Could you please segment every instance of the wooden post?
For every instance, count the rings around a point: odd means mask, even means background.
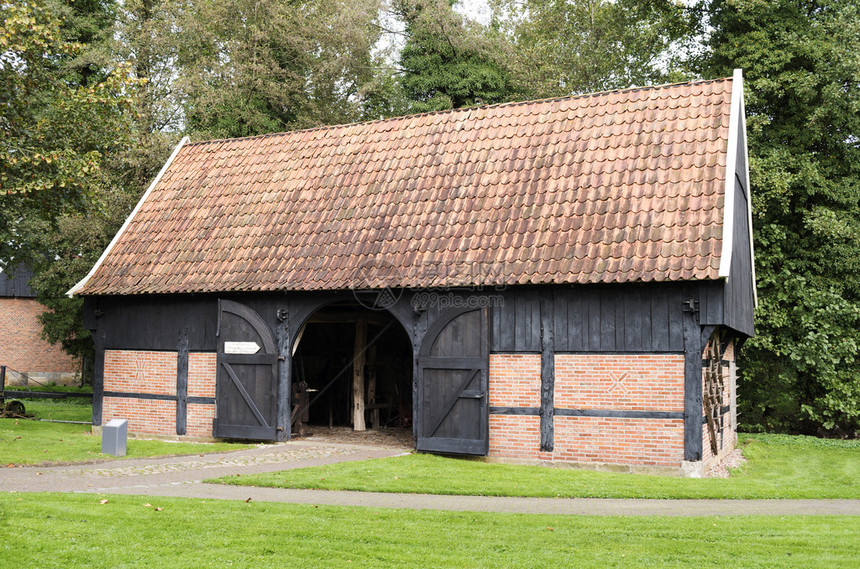
[[[685,361],[684,372],[685,376],[684,385],[685,402],[684,407],[684,460],[692,462],[702,461],[703,453],[703,405],[702,328],[699,323],[697,302],[691,299],[683,317],[683,328]]]
[[[176,435],[184,435],[187,433],[187,410],[188,388],[189,354],[189,345],[187,328],[179,332],[177,363],[176,394],[177,398],[176,405]]]
[[[102,426],[102,418],[104,391],[104,371],[105,349],[105,331],[96,329],[94,333],[95,354],[94,367],[93,388],[92,425],[97,426]]]
[[[554,448],[554,407],[555,355],[554,326],[553,301],[552,293],[545,293],[539,296],[541,353],[540,375],[541,379],[540,430],[540,451],[545,452],[552,452]]]
[[[4,403],[5,399],[5,386],[6,366],[2,365],[0,368],[0,404]]]
[[[289,349],[291,342],[289,324],[289,312],[287,308],[281,308],[276,313],[278,320],[276,339],[278,350],[278,381],[276,423],[276,440],[282,441],[291,439],[292,419],[291,409],[294,404],[292,400],[292,358],[301,338],[297,338],[293,350]]]
[[[368,404],[371,408],[371,427],[378,430],[380,426],[380,410],[377,405],[376,396],[377,379],[376,366],[376,343],[368,348],[367,362],[368,390],[367,396]]]
[[[365,350],[367,323],[366,320],[358,320],[356,324],[353,365],[353,427],[355,431],[365,431],[365,390],[364,377],[365,357],[364,348]]]

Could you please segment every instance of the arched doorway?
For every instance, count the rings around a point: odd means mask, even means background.
[[[291,371],[293,390],[293,411],[300,419],[293,424],[306,423],[310,432],[349,426],[356,431],[386,429],[403,429],[411,432],[413,417],[413,353],[409,336],[400,323],[387,311],[369,309],[356,302],[341,302],[318,309],[300,327],[293,342]]]

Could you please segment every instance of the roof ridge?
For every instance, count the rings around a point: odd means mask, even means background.
[[[479,109],[492,109],[504,107],[512,107],[530,104],[574,100],[623,93],[650,90],[657,90],[686,85],[694,85],[732,81],[732,76],[712,79],[699,79],[687,81],[646,86],[637,86],[607,90],[581,94],[520,101],[510,101],[491,104],[487,104],[395,116],[391,117],[330,125],[326,125],[243,137],[219,138],[186,143],[186,147],[228,142],[262,139],[278,137],[300,133],[314,132],[347,127],[372,124],[382,124],[386,122],[411,118],[472,111]]]

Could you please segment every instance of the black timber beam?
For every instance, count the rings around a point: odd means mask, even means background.
[[[554,337],[553,298],[551,292],[540,296],[540,323],[541,357],[540,371],[541,383],[540,428],[540,450],[544,452],[551,452],[554,448],[554,399],[555,363],[554,359],[555,345]]]
[[[278,353],[278,380],[276,424],[276,439],[280,441],[289,440],[291,436],[291,382],[292,348],[291,344],[289,311],[286,307],[277,311],[278,324],[276,331],[276,338]]]
[[[684,353],[684,460],[693,462],[702,460],[703,453],[702,440],[702,427],[701,418],[703,413],[702,372],[703,331],[699,321],[698,300],[691,297],[684,304],[683,323]]]
[[[94,370],[93,383],[92,406],[92,424],[99,427],[102,423],[102,417],[104,390],[104,372],[105,350],[105,332],[98,328],[94,333]]]
[[[176,435],[185,435],[187,431],[188,378],[189,364],[189,346],[187,329],[179,331],[179,337],[177,349],[178,354],[177,359],[176,396]]]

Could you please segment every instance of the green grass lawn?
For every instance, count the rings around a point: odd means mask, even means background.
[[[21,419],[0,419],[0,465],[83,462],[115,458],[101,454],[101,437],[93,436],[90,424],[82,425],[44,422]],[[218,452],[249,448],[250,445],[227,443],[177,443],[153,440],[127,439],[127,458],[138,458],[158,456]],[[33,413],[37,418],[72,421],[92,421],[91,403],[86,400],[68,399],[64,400],[25,400],[27,414]]]
[[[510,496],[695,499],[700,498],[756,499],[771,498],[860,498],[860,441],[840,441],[801,437],[756,434],[740,436],[743,452],[748,462],[726,479],[692,479],[492,463],[420,454],[272,473],[223,478],[219,482],[239,485],[434,494]]]
[[[857,551],[858,528],[856,517],[714,517],[682,518],[594,517],[394,510],[130,496],[37,494],[0,494],[0,567],[39,567],[44,568],[237,567],[258,568],[279,567],[575,567],[582,568],[633,567],[838,567],[842,569],[860,567]]]
[[[75,421],[91,423],[92,419],[92,405],[90,400],[74,398],[63,400],[53,400],[49,399],[29,400],[22,400],[27,414],[32,414],[37,418],[53,420]]]

